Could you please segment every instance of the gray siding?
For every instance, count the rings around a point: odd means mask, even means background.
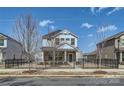
[[[15,58],[19,58],[17,59],[21,58],[22,54],[22,46],[18,43],[15,41],[11,39],[7,39],[7,48],[3,49],[2,53],[3,51],[3,59],[13,59],[15,55]]]
[[[97,50],[97,57],[101,54],[101,58],[105,58],[116,59],[116,55],[114,45],[112,46],[105,47],[100,50]],[[100,52],[101,50],[101,53]]]

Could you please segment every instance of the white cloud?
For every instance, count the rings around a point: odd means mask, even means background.
[[[99,13],[108,8],[109,7],[103,7],[95,8],[97,7],[94,7],[90,8],[90,10],[93,15],[97,15],[95,14]],[[106,16],[107,15],[111,15],[111,14],[120,10],[124,8],[120,7],[115,7],[117,8],[113,8],[111,11],[107,12]]]
[[[108,8],[109,7],[101,7],[96,11],[99,12],[100,12]]]
[[[104,10],[108,8],[109,7],[103,7],[95,8],[97,7],[93,7],[91,8],[90,9],[91,13],[94,15],[96,15],[96,13],[99,13]]]
[[[84,27],[89,29],[90,28],[94,26],[88,23],[84,23],[80,26],[83,28]]]
[[[90,47],[91,47],[95,45],[96,44],[92,42],[87,46]]]
[[[107,26],[103,26],[99,28],[97,32],[102,32],[113,31],[117,30],[117,27],[114,25],[109,25]]]
[[[90,9],[93,15],[94,13],[95,15],[95,7],[91,7]]]
[[[39,26],[44,27],[48,25],[49,24],[55,23],[53,22],[55,21],[48,20],[44,20],[40,22],[39,25]]]
[[[51,30],[55,30],[55,26],[53,25],[51,25],[50,28]]]
[[[93,34],[88,34],[88,37],[93,37]]]
[[[107,15],[111,15],[111,14],[120,10],[121,9],[123,8],[118,8],[120,7],[116,8],[115,8],[107,13]]]

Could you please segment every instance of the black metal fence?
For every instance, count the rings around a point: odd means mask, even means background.
[[[97,59],[93,58],[95,59],[91,58],[93,59],[89,58],[91,59],[87,58],[89,59],[85,58],[82,58],[80,59],[76,62],[77,61],[73,62],[43,62],[39,64],[40,63],[33,62],[23,59],[7,59],[3,61],[3,62],[5,66],[5,68],[19,68],[17,69],[22,68],[29,68],[29,65],[31,65],[34,67],[32,68],[37,68],[41,69],[42,68],[46,69],[51,68],[83,68],[81,69],[90,68],[96,68],[94,69],[99,68],[103,68],[107,69],[108,67],[108,69],[112,68],[113,69],[118,68],[118,64],[119,65],[116,59]]]
[[[18,68],[26,64],[29,64],[29,62],[32,63],[30,62],[32,61],[28,61],[25,59],[5,59],[7,60],[3,60],[3,62],[5,66],[5,68]]]
[[[82,58],[81,60],[80,58],[78,62],[76,62],[76,65],[78,65],[82,67],[83,68],[118,68],[118,64],[119,65],[117,60],[115,59],[103,59],[89,58],[91,59],[87,58],[89,59],[85,58]]]

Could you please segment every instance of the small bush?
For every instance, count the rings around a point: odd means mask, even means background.
[[[35,70],[27,70],[29,71],[24,71],[21,73],[26,74],[30,74],[38,72]]]
[[[105,71],[94,71],[93,74],[107,74],[107,72]]]

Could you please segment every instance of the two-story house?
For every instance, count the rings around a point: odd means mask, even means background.
[[[12,38],[8,36],[1,33],[0,34],[0,62],[1,64],[2,60],[8,59],[19,58],[23,55],[22,54],[23,49],[21,44]]]
[[[121,63],[124,62],[124,31],[119,33],[118,33],[112,36],[107,38],[101,42],[100,41],[97,45],[97,57],[106,58],[115,59],[119,59],[120,64]]]
[[[58,62],[73,62],[77,60],[78,60],[79,50],[77,45],[78,37],[74,34],[68,30],[66,29],[62,30],[58,30],[53,32],[51,32],[43,36],[42,37],[42,55],[43,55],[42,57],[43,61],[53,61],[53,59]]]

